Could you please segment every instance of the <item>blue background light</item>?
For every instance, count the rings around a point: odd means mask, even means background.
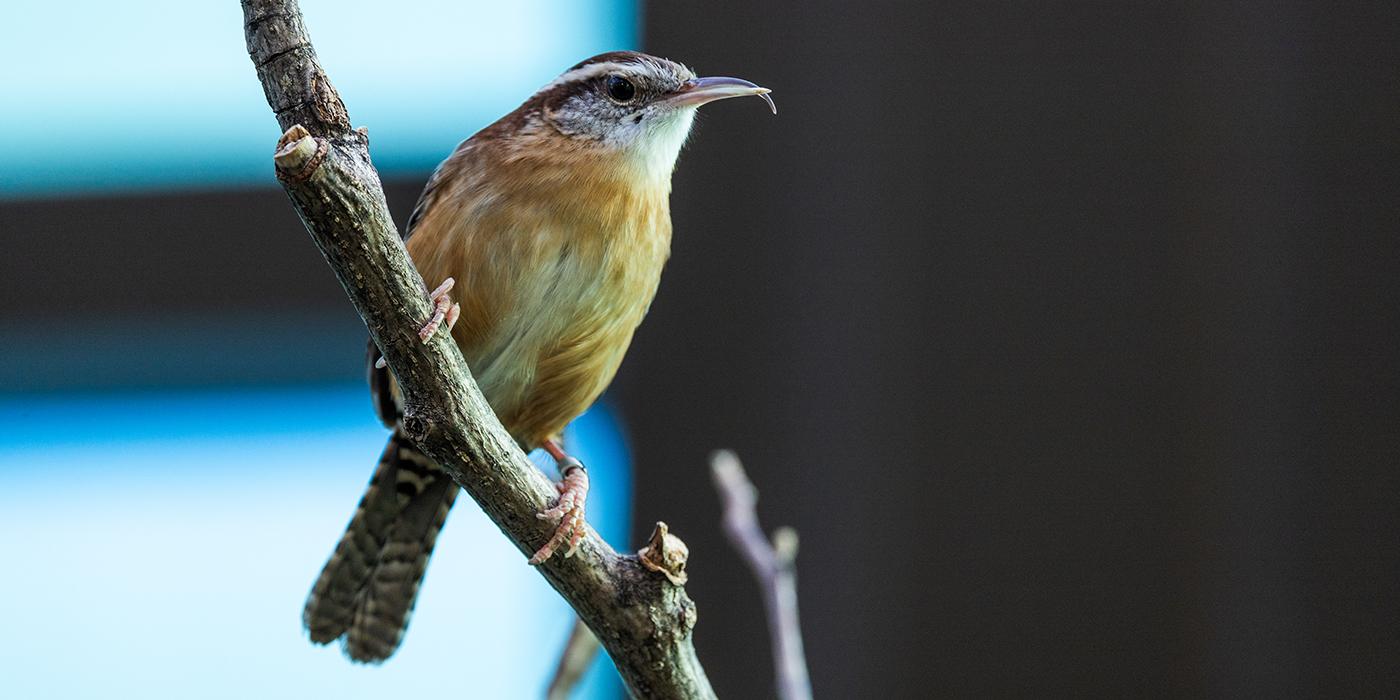
[[[541,695],[573,622],[573,613],[468,497],[459,499],[440,537],[408,632],[399,653],[381,666],[359,666],[345,659],[338,648],[311,646],[300,626],[301,607],[315,577],[350,518],[388,433],[369,412],[363,385],[315,388],[136,393],[0,399],[0,550],[5,552],[4,576],[0,578],[0,696],[17,698],[144,697],[248,698],[253,697],[427,697],[446,692],[464,697],[499,698]],[[566,438],[591,469],[590,520],[616,547],[625,545],[630,494],[629,459],[620,427],[606,408],[596,408],[575,422]],[[597,660],[579,697],[620,697],[620,683],[606,658]]]
[[[374,418],[358,364],[364,329],[345,316],[307,309],[270,309],[265,312],[228,312],[193,323],[161,313],[81,320],[66,334],[20,319],[1,318],[0,403],[0,621],[0,697],[339,697],[456,695],[486,698],[540,696],[574,620],[571,611],[468,498],[459,499],[441,537],[400,653],[381,666],[354,666],[335,648],[313,647],[299,625],[303,600],[360,498],[388,432]],[[154,0],[137,4],[75,0],[9,5],[0,33],[0,200],[275,185],[269,156],[279,133],[245,49],[240,5],[232,0]],[[357,124],[370,128],[372,157],[382,174],[423,178],[458,142],[510,110],[568,66],[599,52],[637,46],[638,7],[621,0],[538,0],[492,3],[421,0],[393,5],[361,0],[302,0],[301,5],[318,53]],[[593,474],[588,520],[617,548],[626,547],[631,470],[622,429],[607,407],[597,406],[569,428],[568,441]],[[578,697],[621,697],[620,682],[607,659],[597,660]]]
[[[78,190],[128,190],[269,184],[270,154],[278,134],[245,48],[240,4],[232,1],[151,0],[137,4],[74,0],[66,3],[11,3],[0,29],[0,94],[5,104],[0,139],[0,196],[47,195]],[[624,0],[535,0],[493,3],[428,0],[391,4],[361,0],[305,0],[301,5],[319,57],[345,101],[355,124],[369,126],[374,163],[386,174],[428,171],[466,136],[515,107],[532,92],[584,56],[637,45],[637,5]]]

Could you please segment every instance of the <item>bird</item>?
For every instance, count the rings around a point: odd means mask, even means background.
[[[539,517],[558,523],[554,536],[529,560],[532,565],[546,561],[560,549],[570,555],[584,534],[584,502],[588,489],[587,469],[561,447],[561,434],[567,424],[586,410],[608,386],[653,299],[671,247],[669,201],[673,169],[700,105],[727,98],[758,95],[777,113],[768,89],[735,77],[700,77],[681,63],[634,51],[613,51],[581,61],[538,90],[520,106],[464,141],[434,170],[411,213],[403,234],[408,252],[423,279],[443,283],[429,293],[435,311],[418,332],[425,343],[445,326],[459,347],[479,387],[504,427],[525,451],[544,448],[559,467],[558,497]],[[401,394],[372,340],[366,353],[371,392],[378,417],[393,431],[345,532],[312,587],[302,618],[313,643],[340,641],[347,656],[356,662],[377,663],[389,658],[401,645],[433,547],[460,487],[408,439],[401,424]]]

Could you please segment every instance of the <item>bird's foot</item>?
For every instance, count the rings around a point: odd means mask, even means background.
[[[563,452],[555,442],[546,440],[545,449],[556,459],[562,479],[554,485],[559,494],[551,507],[537,514],[538,518],[555,522],[558,526],[550,540],[530,558],[529,563],[535,566],[548,560],[561,546],[565,546],[564,557],[571,557],[587,531],[584,512],[586,498],[589,488],[589,480],[585,469],[581,462]]]
[[[460,314],[460,305],[453,302],[450,296],[450,292],[455,284],[454,278],[448,277],[442,284],[430,293],[430,298],[434,305],[434,312],[429,320],[418,332],[420,339],[425,343],[431,340],[444,320],[450,333]]]
[[[428,322],[419,329],[418,334],[423,343],[428,343],[436,333],[440,325],[445,321],[450,333],[460,315],[460,305],[452,302],[449,292],[455,284],[455,278],[448,277],[438,288],[429,293],[434,306],[434,311]],[[387,361],[382,353],[373,366],[377,369],[387,368]]]

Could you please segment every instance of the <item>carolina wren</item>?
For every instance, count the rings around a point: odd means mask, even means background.
[[[539,516],[560,523],[553,538],[530,560],[539,564],[561,547],[569,554],[582,537],[588,478],[582,465],[561,450],[558,441],[565,426],[589,407],[611,381],[655,293],[670,248],[669,200],[673,167],[699,105],[726,98],[758,94],[776,111],[766,89],[736,78],[699,78],[679,63],[635,52],[610,52],[582,61],[542,88],[518,108],[463,142],[432,174],[404,231],[409,253],[425,280],[446,282],[432,293],[437,311],[420,333],[426,341],[445,321],[491,407],[523,449],[545,448],[558,462],[562,479],[557,502]],[[401,642],[435,539],[459,490],[451,478],[409,442],[401,429],[398,391],[371,342],[369,357],[371,387],[380,416],[394,431],[349,526],[313,588],[303,614],[312,642],[324,644],[343,637],[345,651],[353,660],[371,662],[388,658]],[[455,279],[459,305],[447,298]]]

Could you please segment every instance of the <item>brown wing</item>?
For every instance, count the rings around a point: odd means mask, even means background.
[[[464,141],[458,145],[453,154],[437,166],[427,182],[414,207],[406,224],[403,234],[403,240],[407,241],[420,221],[434,202],[441,191],[439,186],[444,180],[450,170],[447,165],[468,146],[469,141]]]
[[[372,400],[376,413],[386,427],[393,427],[402,416],[392,383],[392,375],[387,367],[379,368],[375,366],[382,355],[371,338],[367,343],[366,365]],[[429,178],[410,215],[401,237],[406,243],[418,225],[443,191],[441,185],[447,178],[452,169],[447,167],[449,162],[467,146],[468,142],[464,140],[457,148],[452,156],[440,163]]]

